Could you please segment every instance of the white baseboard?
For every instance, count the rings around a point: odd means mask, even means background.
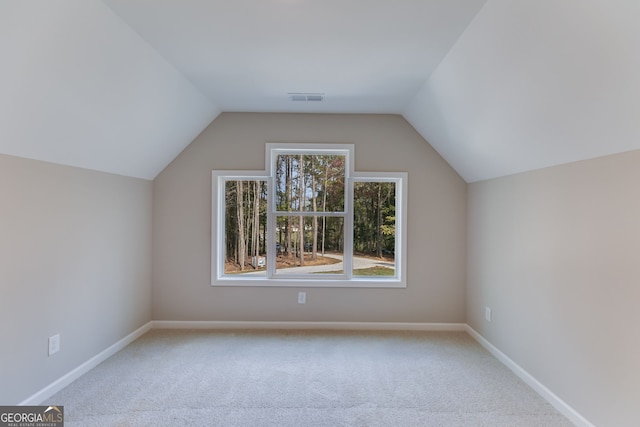
[[[71,371],[23,401],[18,404],[22,406],[27,405],[39,405],[44,401],[107,359],[134,341],[152,328],[151,321],[144,325],[125,337]]]
[[[471,336],[490,353],[506,366],[547,401],[577,426],[582,427],[593,427],[595,426],[540,382],[498,349],[470,326],[465,324],[467,333]]]
[[[151,321],[153,329],[190,329],[237,330],[241,329],[256,330],[333,330],[376,331],[466,331],[466,324],[460,323],[411,323],[389,322],[314,322],[262,321],[157,321]]]

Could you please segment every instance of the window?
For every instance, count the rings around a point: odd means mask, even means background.
[[[213,171],[212,194],[212,285],[368,287],[405,287],[406,197],[407,173],[363,173],[354,171],[354,145],[326,144],[270,144],[266,145],[266,163],[264,171]]]

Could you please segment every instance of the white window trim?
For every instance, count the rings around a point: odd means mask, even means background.
[[[355,288],[406,288],[407,206],[407,186],[408,174],[404,172],[363,172],[354,170],[354,144],[276,143],[266,143],[265,170],[261,171],[227,170],[212,170],[211,276],[211,286],[306,287]],[[329,216],[339,216],[344,218],[345,235],[343,253],[343,274],[330,275],[290,274],[278,274],[275,270],[275,257],[275,246],[270,243],[275,236],[275,227],[276,217],[284,212],[275,211],[274,206],[275,193],[273,172],[277,154],[291,154],[334,154],[345,155],[345,204],[343,213],[329,213]],[[260,180],[267,181],[268,200],[267,239],[267,269],[265,275],[246,275],[241,276],[224,274],[224,258],[218,254],[224,253],[224,239],[225,215],[225,187],[224,182],[230,180]],[[353,190],[355,182],[394,182],[396,186],[396,206],[395,277],[352,276],[353,238]],[[318,215],[318,212],[304,212],[303,216]]]

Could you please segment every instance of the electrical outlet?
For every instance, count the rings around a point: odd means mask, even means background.
[[[485,309],[485,317],[486,321],[491,322],[492,318],[492,311],[490,307],[486,306]]]
[[[299,292],[298,295],[298,304],[306,304],[306,292]]]
[[[51,356],[56,353],[60,350],[60,336],[61,335],[57,334],[50,337],[49,336],[48,343],[48,355]]]

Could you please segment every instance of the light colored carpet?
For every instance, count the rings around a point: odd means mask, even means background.
[[[389,333],[248,331],[152,330],[124,349],[46,401],[64,406],[67,426],[329,426],[509,426],[572,426],[570,422],[464,332]]]

